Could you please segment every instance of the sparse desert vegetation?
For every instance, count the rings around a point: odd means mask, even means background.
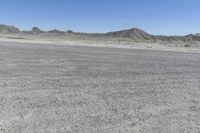
[[[185,44],[184,47],[191,47],[191,44]]]

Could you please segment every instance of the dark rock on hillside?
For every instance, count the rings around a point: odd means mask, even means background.
[[[68,30],[67,33],[75,33],[71,30]]]
[[[45,33],[45,32],[41,30],[37,27],[33,27],[31,31],[30,32],[30,33],[35,34]]]

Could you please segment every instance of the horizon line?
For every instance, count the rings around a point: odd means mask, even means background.
[[[8,26],[12,26],[18,29],[20,30],[18,31],[24,32],[33,30],[33,28],[38,28],[38,29],[42,31],[47,32],[54,30],[57,30],[63,32],[71,31],[75,33],[79,33],[94,34],[103,34],[112,32],[116,32],[135,29],[141,30],[151,35],[162,36],[180,36],[195,35],[200,33],[200,32],[193,33],[189,33],[189,32],[186,34],[179,35],[177,34],[172,35],[162,34],[155,34],[151,33],[146,30],[142,28],[132,27],[133,28],[129,27],[131,28],[125,28],[121,29],[123,28],[116,30],[118,29],[114,30],[106,31],[102,32],[98,31],[93,32],[81,31],[77,31],[72,29],[68,29],[64,30],[64,28],[55,28],[47,29],[43,29],[39,26],[31,26],[32,28],[26,29],[20,28],[20,25],[19,27],[15,25],[11,24],[4,24],[0,23],[0,25]]]

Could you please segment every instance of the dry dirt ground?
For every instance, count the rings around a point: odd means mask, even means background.
[[[174,52],[147,50],[143,50],[89,47],[73,46],[58,46],[58,45],[10,43],[0,42],[0,133],[132,133],[136,132],[147,133],[178,133],[183,132],[200,133],[200,54],[196,53]]]

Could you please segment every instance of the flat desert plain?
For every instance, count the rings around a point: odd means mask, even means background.
[[[174,52],[154,50],[149,50],[110,48],[79,46],[67,46],[44,44],[16,43],[0,42],[0,133],[135,133],[189,133],[200,133],[200,54],[196,53],[182,52]]]

